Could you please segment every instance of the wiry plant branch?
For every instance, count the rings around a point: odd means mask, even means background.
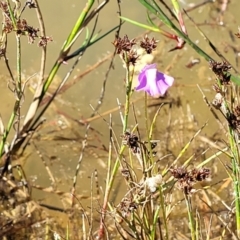
[[[91,115],[90,117],[94,117],[97,111],[98,111],[102,104],[104,99],[106,88],[106,86],[109,75],[110,72],[113,67],[114,61],[117,51],[116,47],[115,50],[113,54],[112,58],[107,71],[105,74],[105,76],[102,87],[99,99],[98,100],[97,106],[96,106],[94,111]],[[123,22],[120,18],[118,30],[116,31],[115,38],[118,39],[120,34],[121,26]],[[121,16],[121,7],[120,2],[121,1],[117,0],[118,8],[118,12],[119,16]]]

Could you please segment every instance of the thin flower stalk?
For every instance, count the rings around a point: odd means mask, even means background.
[[[229,135],[230,133],[229,139],[230,147],[232,154],[231,160],[232,164],[232,170],[233,174],[232,174],[234,189],[235,201],[236,223],[237,235],[240,236],[240,191],[239,167],[240,163],[239,159],[239,155],[238,151],[237,142],[235,138],[235,134],[234,130],[230,127],[229,128]]]
[[[128,121],[130,105],[130,100],[132,92],[132,82],[134,70],[130,73],[128,61],[125,54],[124,58],[126,70],[126,96],[125,105],[124,116],[123,129],[123,133],[125,133],[127,129],[128,125]],[[121,147],[120,148],[119,154],[117,158],[113,167],[112,172],[110,175],[108,172],[108,180],[106,184],[106,188],[105,192],[103,205],[102,207],[103,211],[106,211],[108,201],[113,184],[117,173],[119,168],[121,159],[122,159],[123,153],[126,147],[126,145],[122,143]],[[98,239],[102,239],[104,235],[104,225],[102,221],[98,233]]]
[[[159,200],[159,204],[161,208],[162,212],[163,223],[165,230],[165,239],[168,240],[169,238],[168,227],[167,220],[166,207],[165,198],[162,185],[160,185],[159,188],[159,195],[160,199]],[[154,221],[155,223],[156,226],[156,221]],[[158,212],[154,213],[157,214],[157,213]],[[159,213],[158,214],[159,216]]]
[[[15,17],[14,16],[13,9],[12,11],[11,5],[9,0],[7,0],[8,10],[9,10],[10,16],[14,29],[17,30],[17,26]]]
[[[217,93],[213,102],[213,106],[221,111],[228,123],[228,128],[230,151],[230,156],[232,167],[232,172],[231,177],[233,182],[234,190],[236,214],[236,225],[237,235],[240,236],[240,187],[239,183],[240,179],[240,174],[239,169],[240,163],[239,150],[238,146],[239,142],[239,125],[240,123],[238,119],[239,113],[239,106],[236,107],[235,97],[233,95],[233,91],[231,91],[230,99],[229,103],[226,98],[226,90],[230,84],[230,80],[228,72],[232,67],[226,62],[210,62],[210,67],[217,77],[216,83],[213,88]],[[231,86],[233,90],[235,86]]]
[[[191,240],[195,240],[197,239],[196,236],[196,227],[195,229],[196,225],[195,220],[193,215],[193,211],[191,201],[191,196],[187,195],[189,194],[184,194],[186,204],[187,208],[189,221],[189,225],[191,232]]]
[[[13,111],[8,122],[7,128],[6,129],[3,135],[2,139],[0,143],[0,156],[2,156],[3,151],[5,143],[6,143],[8,135],[13,126],[15,120],[18,115],[20,116],[20,106],[23,93],[22,85],[21,72],[21,46],[20,35],[18,35],[17,31],[16,31],[17,51],[17,79],[14,85],[14,91],[16,91],[16,100],[15,102]],[[17,30],[15,17],[10,4],[9,0],[7,2],[10,15],[12,23],[15,29],[15,30]],[[16,130],[19,130],[19,122],[18,125],[18,129]]]
[[[134,71],[134,65],[132,71],[130,71],[129,66],[130,65],[126,64],[126,98],[125,105],[124,116],[123,131],[123,135],[126,131],[128,126],[128,121],[130,105],[130,101],[132,93],[132,83]]]

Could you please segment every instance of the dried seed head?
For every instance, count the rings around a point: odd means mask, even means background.
[[[137,203],[136,203],[130,198],[124,197],[126,198],[123,198],[119,205],[120,206],[118,206],[124,217],[128,215],[130,213],[137,209],[138,206]]]
[[[117,51],[117,55],[118,54],[122,53],[122,51],[129,52],[136,43],[136,40],[135,39],[129,40],[128,36],[126,35],[121,39],[120,37],[115,39],[113,43],[113,44],[115,47]]]
[[[0,7],[3,12],[4,13],[8,16],[10,16],[9,10],[7,2],[3,1],[0,2]]]
[[[137,60],[139,57],[139,56],[136,51],[132,50],[130,50],[127,54],[127,58],[129,63],[132,63],[132,65],[135,65]]]
[[[47,37],[42,36],[41,35],[40,40],[38,44],[39,47],[44,47],[49,43],[47,42],[51,42],[54,40],[50,37],[49,37],[45,36]]]
[[[17,34],[22,35],[28,35],[28,41],[29,43],[33,43],[36,37],[37,39],[38,35],[39,34],[37,34],[39,30],[38,28],[34,28],[34,27],[28,25],[26,20],[24,19],[19,19],[17,22]]]
[[[170,170],[174,178],[179,179],[185,178],[185,177],[187,174],[187,172],[185,168],[181,167],[177,168],[170,168]]]
[[[129,147],[135,155],[136,154],[140,152],[140,150],[139,141],[137,136],[134,134],[129,133],[131,132],[125,132],[125,133],[122,137],[123,139],[123,143]]]
[[[238,106],[234,108],[233,111],[233,113],[232,111],[229,115],[228,113],[227,119],[229,124],[233,129],[238,131],[239,134],[240,132],[240,106]]]
[[[231,68],[231,64],[230,66],[227,62],[222,62],[222,63],[220,62],[210,61],[210,67],[215,74],[216,74],[222,85],[228,85],[230,81],[230,74],[228,73]]]
[[[194,169],[190,172],[191,178],[192,176],[193,181],[203,181],[210,177],[211,171],[210,173],[210,169],[206,168],[203,168],[199,169]]]
[[[157,46],[158,40],[155,40],[155,38],[149,39],[147,35],[145,35],[144,39],[140,42],[140,46],[149,54],[153,53],[151,52],[155,50]]]
[[[193,186],[196,182],[205,180],[210,177],[210,170],[206,168],[197,169],[193,169],[188,171],[184,168],[180,167],[178,168],[171,168],[170,170],[173,176],[177,179],[179,188],[186,194],[191,194],[195,192],[195,190],[193,187]]]
[[[3,23],[3,31],[8,34],[8,33],[12,32],[14,28],[12,23],[10,19],[11,18],[6,18],[4,22]]]
[[[32,1],[28,0],[26,3],[27,7],[28,5],[28,8],[32,9],[30,8],[37,8],[36,4]]]

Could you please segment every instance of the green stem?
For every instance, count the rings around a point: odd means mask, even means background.
[[[130,65],[126,64],[126,85],[127,83],[126,90],[126,96],[125,103],[124,116],[123,131],[123,135],[126,131],[128,126],[128,121],[130,104],[130,100],[132,92],[132,81],[134,70],[133,70],[131,75],[130,73],[129,66]],[[119,155],[114,166],[113,170],[109,183],[109,190],[111,189],[115,176],[120,165],[120,160],[124,151],[126,146],[123,144],[122,143],[120,150]]]
[[[167,220],[166,213],[166,207],[165,200],[163,192],[163,188],[161,184],[159,188],[159,190],[160,196],[159,194],[160,200],[160,204],[162,209],[163,221],[166,233],[165,234],[166,238],[164,239],[168,240],[169,239],[168,230]]]
[[[231,151],[232,153],[232,167],[233,175],[232,173],[234,187],[235,199],[236,217],[237,232],[238,238],[240,235],[240,194],[239,175],[239,160],[238,149],[236,145],[237,140],[235,139],[234,134],[234,130],[230,127],[229,126],[229,131],[230,135],[229,139]]]
[[[185,194],[184,193],[185,199],[185,200],[187,207],[188,214],[189,220],[189,225],[191,232],[191,238],[192,240],[196,240],[196,233],[195,229],[196,225],[195,220],[193,214],[191,201],[191,197],[189,195]]]
[[[22,89],[21,70],[21,45],[20,36],[16,34],[17,46],[17,81],[15,82],[16,94],[16,99],[13,111],[8,122],[7,128],[4,132],[2,139],[0,143],[0,156],[2,156],[5,144],[10,131],[11,130],[16,117],[17,116],[20,114],[20,105],[22,97]]]
[[[78,33],[86,17],[93,5],[95,1],[96,0],[88,0],[88,2],[83,10],[80,15],[69,36],[63,46],[62,51],[62,52],[66,52],[70,50],[70,48],[75,41]]]
[[[148,109],[147,104],[148,106],[148,96],[146,92],[145,93],[145,125],[147,138],[148,144],[149,156],[148,158],[144,157],[145,161],[147,160],[151,160],[150,161],[151,166],[153,163],[152,151],[151,144],[151,131],[149,129],[149,124]],[[145,166],[147,166],[147,162],[145,162]]]
[[[128,120],[130,104],[130,100],[132,92],[132,82],[134,70],[133,69],[132,74],[130,73],[128,61],[125,55],[124,57],[125,59],[124,60],[126,64],[126,92],[125,107],[124,114],[123,131],[123,135],[126,131],[128,126]],[[127,146],[122,143],[119,153],[119,154],[113,167],[111,175],[108,182],[107,183],[104,199],[104,204],[103,209],[105,209],[107,205],[108,199],[117,173],[120,165],[120,160],[122,159],[123,153],[126,147]]]
[[[162,209],[163,225],[164,223],[165,231],[165,239],[168,240],[169,238],[168,229],[166,213],[166,203],[165,205],[163,190],[162,185],[160,185],[159,188],[159,205],[160,205],[155,212],[154,216],[153,229],[151,233],[151,239],[155,239],[156,226],[159,215],[160,209]]]
[[[17,91],[18,99],[20,100],[22,96],[22,87],[21,70],[21,45],[20,36],[18,35],[16,35],[17,43],[17,82],[16,87],[17,85]]]
[[[0,151],[1,155],[0,155],[1,157],[3,152],[4,146],[5,144],[9,133],[11,129],[16,115],[15,114],[15,110],[11,115],[8,123],[7,128],[4,132],[2,139],[0,143]]]
[[[9,0],[7,0],[7,3],[10,16],[13,26],[15,31],[17,31],[16,19],[15,20],[14,14],[11,7]]]
[[[130,100],[132,93],[132,81],[133,79],[134,67],[132,71],[130,71],[128,61],[126,56],[125,55],[126,69],[126,98],[125,103],[124,116],[123,131],[123,135],[126,132],[128,125],[129,110],[130,106]]]

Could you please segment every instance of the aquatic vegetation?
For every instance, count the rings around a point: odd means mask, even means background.
[[[240,128],[240,101],[237,87],[240,83],[237,69],[229,63],[193,20],[189,18],[214,52],[222,59],[218,62],[213,59],[213,54],[209,55],[188,34],[185,18],[187,13],[212,2],[207,1],[183,11],[178,1],[172,0],[173,12],[167,1],[138,0],[148,12],[148,26],[122,17],[121,4],[126,4],[118,0],[119,24],[100,36],[95,33],[102,10],[110,1],[87,0],[86,7],[79,12],[78,19],[59,50],[59,54],[49,73],[45,74],[47,46],[52,40],[45,32],[43,19],[38,1],[34,0],[21,5],[19,1],[0,1],[0,9],[3,13],[0,55],[4,60],[10,77],[8,85],[14,103],[9,120],[5,122],[8,116],[0,117],[0,133],[2,137],[0,143],[0,237],[15,239],[123,239],[152,240],[189,239],[193,240],[218,239],[240,239],[240,150],[239,146]],[[51,123],[51,116],[46,120],[42,118],[55,98],[73,86],[77,82],[75,77],[67,84],[68,79],[90,47],[115,30],[115,38],[107,39],[105,44],[115,52],[102,59],[101,63],[111,60],[107,69],[98,98],[93,93],[98,79],[91,78],[91,83],[94,87],[85,84],[91,91],[83,93],[78,88],[76,101],[82,101],[82,105],[89,105],[84,94],[92,94],[96,105],[88,118],[84,115],[80,121],[75,102],[67,101],[67,109],[62,108],[65,95],[61,100],[61,107],[56,104],[53,115],[58,118],[53,125],[42,130],[45,123]],[[42,49],[39,74],[34,75],[37,79],[37,86],[33,89],[34,95],[29,105],[28,81],[23,74],[22,65],[25,50],[22,39],[27,39],[31,46]],[[186,101],[192,101],[195,105],[194,111],[201,115],[200,104],[194,92],[188,100],[189,92],[181,80],[180,67],[185,79],[194,75],[191,87],[198,91],[197,85],[207,105],[207,116],[203,125],[195,116]],[[139,37],[121,32],[122,19],[160,34],[144,33]],[[17,49],[16,54],[17,63],[16,77],[7,56],[10,51],[15,51],[7,35],[15,35]],[[38,26],[32,24],[22,16],[26,14],[26,9],[37,12]],[[209,112],[213,115],[220,127],[210,136],[205,131],[214,119],[209,118]],[[117,101],[117,107],[102,112],[102,105],[109,107],[109,99],[104,98],[107,90],[111,93],[111,102]],[[79,80],[87,74],[95,71],[100,62],[83,70],[82,65]],[[60,76],[61,82],[56,82],[56,74],[64,64],[64,68],[70,67],[65,77]],[[187,65],[181,57],[186,53],[192,54],[190,47],[195,50],[193,60]],[[217,11],[221,10],[221,24],[229,1],[224,1],[224,6],[218,1]],[[209,102],[201,87],[203,77],[209,83],[203,86],[214,99]],[[82,33],[87,33],[82,45],[73,49],[78,38]],[[209,69],[200,77],[193,71],[200,66]],[[111,87],[106,88],[109,75],[116,80]],[[141,54],[150,56],[149,62],[141,62]],[[103,122],[105,129],[91,122],[97,119]],[[154,22],[157,18],[171,30],[166,31],[162,25]],[[238,46],[229,46],[236,54],[240,51]],[[183,109],[187,109],[186,122],[183,116]],[[113,69],[120,69],[119,74],[114,75]],[[230,35],[239,39],[239,32]],[[40,198],[36,197],[31,189],[35,189]],[[29,154],[24,155],[25,149],[30,149]],[[122,62],[115,61],[115,57],[120,57]],[[208,13],[212,22],[214,14]],[[138,77],[136,86],[134,85],[135,76]],[[221,30],[228,31],[226,24]],[[150,105],[151,101],[156,101],[156,105]],[[41,168],[36,164],[39,158]],[[30,169],[24,168],[29,162]],[[236,76],[231,73],[232,68],[235,72]],[[64,216],[59,217],[53,211]],[[201,57],[208,61],[203,63]],[[70,121],[77,125],[71,126]],[[168,40],[159,39],[162,36]],[[114,86],[119,87],[116,92]],[[79,99],[80,93],[84,97]],[[174,41],[175,47],[171,46]]]

